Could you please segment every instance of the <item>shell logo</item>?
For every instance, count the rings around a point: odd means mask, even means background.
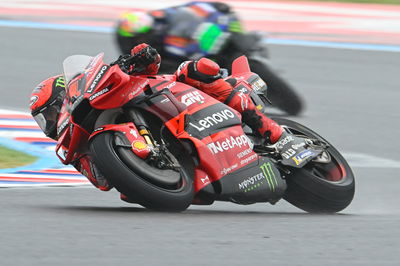
[[[140,151],[148,149],[148,145],[142,141],[138,140],[134,141],[132,144],[132,148],[138,151]]]

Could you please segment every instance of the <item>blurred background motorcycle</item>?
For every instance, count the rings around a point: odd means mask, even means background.
[[[116,41],[121,53],[128,54],[134,45],[141,43],[147,43],[156,48],[163,58],[160,73],[169,73],[174,72],[182,61],[189,60],[196,60],[202,57],[207,57],[217,62],[221,67],[226,68],[230,73],[230,67],[234,59],[242,55],[247,55],[253,72],[257,73],[268,84],[268,95],[271,105],[290,115],[298,115],[304,110],[304,101],[298,92],[274,70],[268,58],[267,48],[264,43],[264,36],[259,32],[246,32],[238,16],[228,4],[220,2],[209,2],[195,1],[176,6],[145,12],[125,12],[119,18],[116,29]]]

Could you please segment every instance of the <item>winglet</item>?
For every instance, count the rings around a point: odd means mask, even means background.
[[[234,75],[240,73],[246,73],[251,72],[248,61],[246,56],[243,55],[235,59],[232,64],[232,75]]]

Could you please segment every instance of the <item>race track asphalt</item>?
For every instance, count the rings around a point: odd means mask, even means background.
[[[273,64],[306,98],[308,108],[301,117],[293,118],[315,130],[350,157],[357,183],[355,199],[347,209],[337,215],[309,215],[281,200],[274,206],[267,204],[243,206],[220,202],[210,206],[193,206],[181,214],[152,212],[120,201],[116,191],[102,192],[92,188],[53,188],[1,189],[0,194],[1,217],[0,222],[0,265],[263,265],[400,265],[400,238],[399,177],[399,149],[398,138],[400,134],[399,79],[400,53],[270,45],[270,52]],[[101,51],[106,51],[106,60],[112,61],[118,54],[110,34],[1,28],[0,33],[4,41],[0,42],[0,108],[26,111],[30,92],[42,79],[60,73],[62,60],[70,54],[95,54]]]

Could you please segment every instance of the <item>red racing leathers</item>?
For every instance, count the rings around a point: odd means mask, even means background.
[[[226,81],[221,78],[219,65],[207,58],[202,58],[197,61],[186,61],[181,64],[175,74],[178,81],[182,82],[195,87],[238,111],[242,114],[242,120],[254,130],[260,133],[269,143],[274,143],[281,137],[283,130],[277,123],[258,110],[252,101],[248,92],[236,91],[230,83],[235,83],[234,79]]]

